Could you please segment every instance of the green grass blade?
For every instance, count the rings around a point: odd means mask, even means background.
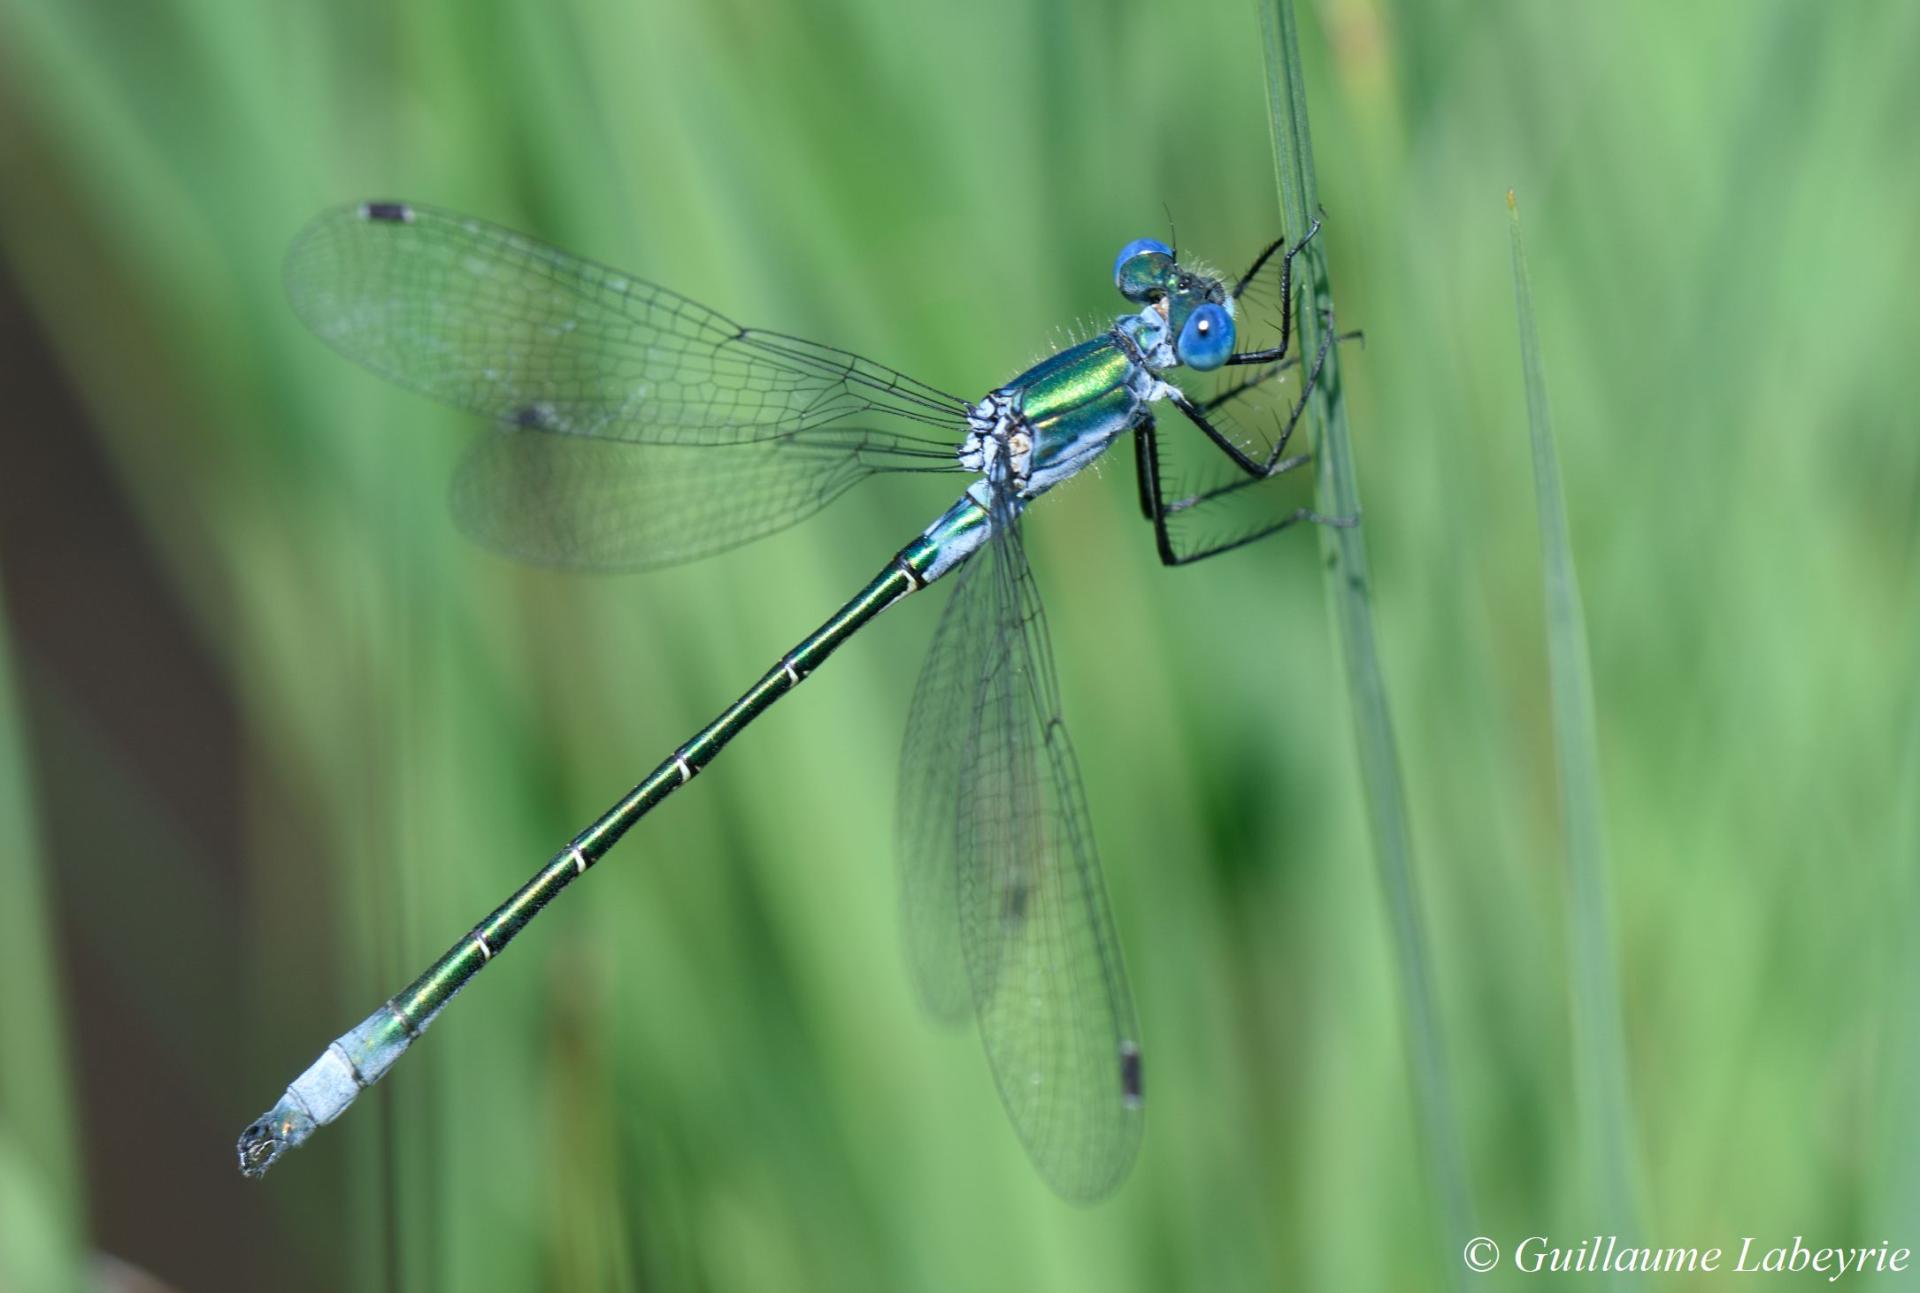
[[[85,1238],[75,1133],[69,1096],[64,1029],[49,929],[53,926],[40,870],[40,856],[29,792],[22,716],[15,692],[6,624],[0,619],[0,896],[0,1064],[0,1215],[8,1219],[0,1231],[0,1289],[81,1288]]]
[[[1328,603],[1337,632],[1351,706],[1370,834],[1389,916],[1404,1015],[1416,1117],[1430,1181],[1442,1222],[1445,1267],[1460,1281],[1459,1247],[1473,1234],[1473,1212],[1448,1078],[1443,1037],[1415,877],[1405,795],[1372,617],[1364,529],[1321,526]],[[1270,124],[1284,229],[1295,238],[1307,229],[1318,204],[1296,23],[1291,0],[1263,0],[1259,7],[1269,95]],[[1360,505],[1337,346],[1329,354],[1310,409],[1317,427],[1318,507],[1322,514],[1359,517]],[[1296,263],[1296,280],[1305,283],[1298,334],[1302,354],[1314,354],[1332,299],[1323,234]]]
[[[1613,1233],[1638,1233],[1636,1160],[1617,972],[1614,959],[1608,858],[1599,771],[1595,711],[1585,625],[1550,414],[1536,320],[1516,205],[1509,191],[1513,266],[1520,348],[1530,430],[1545,590],[1551,710],[1560,781],[1569,883],[1567,888],[1576,1076],[1585,1168],[1601,1226]]]
[[[1888,941],[1883,966],[1876,974],[1907,1002],[1920,987],[1920,944],[1905,933],[1920,916],[1920,796],[1912,792],[1920,783],[1920,585],[1913,580],[1920,571],[1920,546],[1909,552],[1909,591],[1904,634],[1908,664],[1903,705],[1904,726],[1890,779],[1892,808],[1886,826],[1885,854],[1889,879],[1888,907],[1900,917],[1899,935]],[[1883,1057],[1879,1066],[1872,1207],[1867,1224],[1890,1232],[1910,1219],[1920,1207],[1920,1113],[1911,1094],[1920,1086],[1920,1020],[1910,1008],[1885,1011]],[[1920,1277],[1909,1274],[1908,1287],[1920,1287]]]

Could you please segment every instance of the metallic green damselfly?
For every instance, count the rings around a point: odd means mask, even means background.
[[[1143,1072],[1135,1017],[1019,521],[1028,504],[1133,432],[1141,507],[1169,566],[1217,555],[1316,515],[1301,507],[1227,537],[1191,544],[1177,522],[1307,461],[1285,451],[1332,337],[1327,328],[1303,388],[1260,453],[1221,428],[1233,404],[1293,364],[1291,262],[1315,230],[1280,256],[1278,345],[1235,352],[1240,300],[1284,243],[1274,242],[1235,283],[1183,263],[1171,246],[1148,238],[1129,243],[1115,260],[1116,287],[1138,310],[970,403],[861,356],[734,322],[677,294],[480,221],[409,204],[376,201],[323,214],[295,242],[286,271],[298,314],[339,351],[399,383],[489,419],[498,429],[469,452],[453,486],[456,519],[482,542],[531,561],[570,568],[635,570],[692,560],[788,527],[871,474],[950,472],[974,477],[957,501],[893,557],[867,585],[396,996],[330,1046],[239,1139],[240,1170],[256,1177],[380,1078],[446,1005],[559,891],[597,862],[642,815],[709,765],[721,748],[888,606],[953,572],[957,579],[913,698],[900,769],[899,857],[910,958],[922,998],[938,1016],[975,1015],[1005,1108],[1042,1176],[1068,1199],[1098,1199],[1126,1177],[1142,1134]],[[1152,407],[1167,400],[1232,464],[1234,482],[1169,498]],[[1166,379],[1180,369],[1206,372],[1245,365],[1250,376],[1199,402]]]

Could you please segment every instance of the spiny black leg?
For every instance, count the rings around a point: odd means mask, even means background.
[[[1135,429],[1136,466],[1140,497],[1154,528],[1158,554],[1163,564],[1172,568],[1184,563],[1173,548],[1162,506],[1155,419],[1149,413]]]
[[[1300,507],[1274,522],[1241,536],[1194,551],[1178,555],[1175,565],[1184,565],[1235,550],[1303,522],[1309,522],[1340,528],[1349,528],[1359,523],[1355,517],[1329,517],[1306,507]],[[1177,513],[1262,483],[1258,480],[1245,479],[1183,499],[1161,503],[1161,524]],[[1271,474],[1278,475],[1306,465],[1311,461],[1311,455],[1303,454],[1279,461]]]
[[[1182,566],[1230,552],[1290,528],[1302,522],[1312,522],[1346,527],[1354,523],[1351,518],[1328,518],[1302,507],[1273,523],[1237,538],[1192,552],[1177,555],[1173,561],[1167,561],[1166,554],[1162,552],[1162,560],[1171,566]]]
[[[1302,384],[1299,396],[1290,412],[1285,428],[1270,452],[1269,463],[1281,458],[1291,437],[1304,414],[1308,401],[1318,382],[1334,338],[1333,320],[1330,310],[1323,317],[1323,329],[1313,365]]]
[[[1287,357],[1249,377],[1243,379],[1199,403],[1198,407],[1205,413],[1209,413],[1261,386],[1286,372],[1301,366],[1303,358],[1297,355]],[[1358,329],[1337,335],[1333,340],[1336,344],[1351,341],[1364,341],[1364,333]]]
[[[1158,504],[1162,514],[1170,518],[1178,513],[1264,483],[1273,476],[1281,475],[1308,464],[1312,459],[1311,454],[1302,454],[1281,460],[1269,476],[1258,478],[1244,478],[1183,498],[1169,501],[1162,497]]]
[[[1284,235],[1264,249],[1237,283],[1231,294],[1235,299],[1239,298],[1274,252],[1286,245]],[[1283,285],[1290,276],[1291,259],[1318,233],[1321,221],[1317,216],[1307,233],[1296,247],[1288,253],[1283,266]]]
[[[1300,363],[1299,357],[1295,356],[1243,379],[1210,397],[1198,405],[1203,413],[1209,413],[1261,386],[1289,370],[1298,367]]]
[[[1141,500],[1153,521],[1158,555],[1165,566],[1178,567],[1231,551],[1305,521],[1345,527],[1356,523],[1353,518],[1328,518],[1303,507],[1269,525],[1228,541],[1187,553],[1176,552],[1167,524],[1169,516],[1256,484],[1263,480],[1309,463],[1310,454],[1277,461],[1270,472],[1169,503],[1164,499],[1159,471],[1156,424],[1150,415],[1135,431],[1136,463]]]
[[[1157,461],[1157,443],[1153,439],[1154,420],[1149,413],[1134,437],[1138,499],[1143,517],[1154,522],[1159,514],[1156,494],[1158,482]]]
[[[1268,350],[1247,352],[1229,356],[1226,365],[1240,365],[1270,363],[1285,357],[1290,345],[1294,308],[1291,279],[1294,259],[1317,234],[1321,226],[1321,220],[1317,215],[1305,236],[1286,252],[1282,262],[1281,293],[1283,310],[1281,339],[1278,346]],[[1280,244],[1276,243],[1265,251],[1234,290],[1233,295],[1237,298],[1259,268]]]
[[[1237,300],[1252,282],[1271,255],[1285,245],[1284,236],[1269,244],[1257,257],[1253,264],[1237,282],[1230,294],[1233,299]]]
[[[1266,475],[1266,465],[1249,456],[1244,450],[1212,425],[1205,412],[1179,389],[1169,387],[1167,398],[1204,434],[1243,471],[1251,476],[1260,477]]]
[[[1252,477],[1263,478],[1273,473],[1276,464],[1282,460],[1287,443],[1301,419],[1324,365],[1333,340],[1332,318],[1328,314],[1314,363],[1291,410],[1282,434],[1263,462],[1249,455],[1208,421],[1207,412],[1218,403],[1212,400],[1204,409],[1176,388],[1168,387],[1167,398],[1243,471]]]

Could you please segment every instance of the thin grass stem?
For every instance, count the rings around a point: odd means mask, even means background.
[[[49,929],[53,928],[29,789],[22,714],[15,689],[6,622],[0,618],[0,896],[0,1036],[7,1040],[0,1048],[0,1214],[10,1218],[9,1235],[0,1236],[0,1288],[79,1288],[84,1281],[85,1229],[63,1014]]]
[[[1463,1284],[1460,1248],[1474,1233],[1471,1199],[1447,1073],[1443,1035],[1415,875],[1404,790],[1371,609],[1364,528],[1320,526],[1326,591],[1349,695],[1367,819],[1390,925],[1401,997],[1415,1113],[1427,1174],[1442,1228],[1442,1257],[1455,1285]],[[1259,8],[1268,84],[1269,115],[1283,226],[1292,238],[1306,230],[1319,207],[1294,9],[1291,0],[1262,0]],[[1339,348],[1331,347],[1309,412],[1317,430],[1317,508],[1325,515],[1359,518],[1361,509],[1344,400]],[[1332,298],[1325,252],[1331,229],[1313,242],[1295,265],[1304,290],[1299,316],[1301,353],[1312,354],[1330,320]]]

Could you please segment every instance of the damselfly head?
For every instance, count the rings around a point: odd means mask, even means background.
[[[1180,362],[1195,369],[1208,370],[1220,367],[1233,350],[1235,339],[1232,299],[1220,277],[1208,271],[1179,263],[1171,247],[1157,240],[1144,238],[1126,244],[1115,259],[1115,285],[1125,298],[1156,310]]]

